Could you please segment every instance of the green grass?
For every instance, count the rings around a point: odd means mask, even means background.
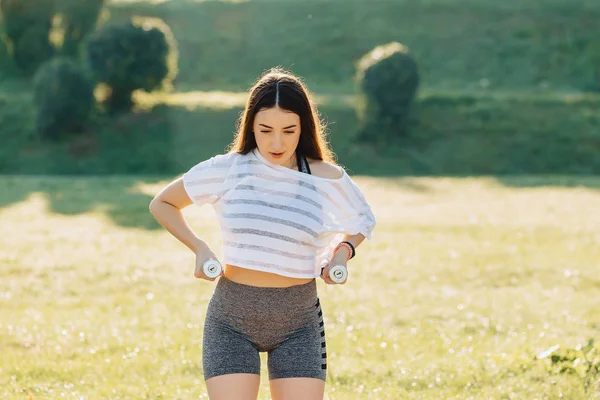
[[[600,170],[600,116],[597,111],[600,101],[600,96],[501,91],[485,93],[422,91],[413,112],[417,122],[411,128],[411,139],[400,141],[386,142],[378,146],[368,146],[354,141],[358,124],[352,95],[341,96],[317,92],[318,105],[328,126],[330,140],[341,164],[350,167],[353,173],[376,176],[400,176],[423,175],[432,176],[496,174],[597,174]],[[140,96],[141,105],[153,108],[111,119],[99,118],[87,134],[61,143],[45,143],[35,139],[33,124],[34,115],[30,101],[26,95],[18,97],[0,96],[2,128],[0,132],[0,172],[32,174],[179,174],[201,160],[222,152],[232,139],[236,121],[247,94],[226,92],[189,92],[160,96]]]
[[[556,344],[569,349],[597,335],[600,328],[600,283],[597,272],[600,258],[600,216],[595,206],[600,200],[600,180],[595,178],[525,177],[515,178],[355,178],[373,205],[378,222],[373,243],[365,241],[350,264],[350,279],[346,286],[328,286],[319,281],[330,360],[327,390],[328,399],[557,399],[593,399],[594,388],[586,394],[579,376],[549,373],[544,360],[533,361],[536,354]],[[31,398],[148,399],[181,399],[206,398],[201,367],[202,323],[214,284],[192,278],[193,255],[154,222],[147,209],[149,201],[169,178],[119,177],[44,177],[0,176],[0,349],[0,398]],[[221,255],[219,231],[213,211],[207,207],[184,210],[191,225]],[[268,382],[263,374],[260,399],[268,399]]]

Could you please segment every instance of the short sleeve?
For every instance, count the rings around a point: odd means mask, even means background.
[[[189,197],[196,205],[201,206],[207,204],[215,204],[221,197],[224,193],[225,183],[236,159],[237,153],[228,153],[214,156],[195,165],[188,170],[182,177],[184,187]]]
[[[323,204],[327,204],[324,208],[324,230],[319,237],[320,245],[315,257],[315,273],[317,273],[330,262],[334,249],[346,235],[362,234],[370,241],[373,237],[373,231],[376,224],[376,219],[363,193],[353,180],[344,171],[342,179],[331,183],[324,192],[327,199]]]
[[[363,193],[358,186],[344,170],[342,179],[338,182],[333,183],[336,193],[336,203],[329,203],[326,212],[326,231],[342,233],[349,235],[363,234],[367,239],[371,240],[373,236],[373,231],[376,224],[376,220],[371,208]]]

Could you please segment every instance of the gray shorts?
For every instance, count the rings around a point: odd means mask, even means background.
[[[222,276],[218,280],[214,291],[208,306],[204,327],[202,353],[204,378],[208,379],[219,375],[235,373],[245,373],[260,374],[261,364],[259,352],[267,352],[269,379],[300,377],[308,377],[326,380],[326,350],[325,333],[322,312],[317,292],[316,279],[304,284],[283,288],[259,287],[237,283]]]

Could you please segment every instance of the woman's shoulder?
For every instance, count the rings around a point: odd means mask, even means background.
[[[239,160],[245,157],[243,154],[237,152],[231,151],[233,152],[228,152],[217,154],[211,157],[209,161],[211,161],[213,165],[218,165],[222,167],[230,167],[235,164]]]
[[[318,160],[307,158],[312,174],[319,177],[331,179],[338,179],[342,177],[345,171],[340,167],[330,163],[322,160]]]
[[[227,152],[215,155],[214,158],[221,160],[225,160],[232,161],[236,159],[245,156],[235,151],[229,151],[231,152]]]
[[[241,156],[241,154],[232,152],[224,153],[217,154],[201,160],[191,167],[188,173],[198,173],[208,171],[227,171],[231,169],[234,164],[236,164],[236,160]]]

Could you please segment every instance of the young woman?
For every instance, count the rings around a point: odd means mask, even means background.
[[[343,168],[336,165],[325,139],[324,129],[304,83],[290,72],[274,68],[261,76],[252,88],[234,139],[226,154],[220,154],[199,163],[159,192],[150,204],[150,210],[160,224],[196,254],[195,277],[212,281],[202,270],[205,261],[217,258],[205,241],[195,235],[182,217],[181,209],[191,204],[199,206],[211,204],[217,214],[223,237],[223,268],[208,306],[203,333],[203,371],[210,399],[257,399],[260,382],[260,352],[268,352],[268,366],[271,395],[274,400],[323,399],[326,376],[326,346],[323,316],[317,292],[316,278],[320,277],[328,284],[336,284],[329,276],[330,266],[345,265],[365,238],[371,239],[376,220],[365,197]]]

